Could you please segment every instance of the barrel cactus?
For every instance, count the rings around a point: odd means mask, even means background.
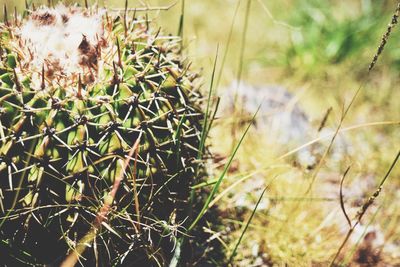
[[[181,236],[192,207],[190,199],[190,186],[200,179],[202,171],[200,154],[203,115],[196,73],[192,72],[181,54],[180,37],[165,35],[146,18],[125,13],[113,14],[105,10],[58,6],[54,8],[43,7],[16,18],[6,17],[0,31],[1,60],[0,65],[0,214],[1,259],[12,266],[19,264],[61,264],[67,257],[75,254],[77,262],[83,266],[146,266],[165,265],[171,260],[177,239]]]

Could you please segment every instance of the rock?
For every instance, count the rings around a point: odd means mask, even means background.
[[[308,140],[310,129],[311,128],[308,117],[298,105],[294,96],[283,87],[279,86],[253,86],[242,82],[237,89],[237,82],[233,82],[224,92],[222,98],[221,107],[223,112],[232,111],[235,106],[241,108],[245,113],[254,114],[262,103],[260,110],[256,120],[256,127],[257,129],[268,133],[268,137],[280,143],[294,142],[297,143],[303,143]]]
[[[239,86],[234,82],[225,89],[221,97],[221,103],[220,112],[221,116],[229,116],[235,110],[241,110],[243,114],[249,116],[253,115],[261,104],[260,109],[255,121],[255,127],[259,133],[264,135],[268,143],[281,145],[286,150],[294,149],[311,141],[321,136],[328,137],[323,139],[329,141],[335,130],[327,128],[319,132],[317,128],[311,124],[310,119],[298,103],[296,96],[287,91],[283,86],[275,85],[256,86],[241,82]],[[302,166],[313,167],[325,150],[325,148],[320,141],[296,152],[296,159]],[[347,144],[340,134],[335,142],[330,156],[336,161],[340,160],[346,152],[346,148]]]

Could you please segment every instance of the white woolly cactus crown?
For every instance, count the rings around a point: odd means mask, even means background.
[[[86,41],[90,47],[97,47],[103,38],[104,32],[101,18],[102,14],[99,13],[88,16],[80,12],[70,12],[65,6],[59,5],[54,9],[45,8],[39,11],[22,25],[20,32],[20,37],[23,43],[23,47],[29,47],[31,53],[33,58],[29,63],[29,68],[32,70],[40,71],[44,64],[51,68],[51,66],[58,67],[60,72],[68,77],[72,74],[82,72],[84,67],[93,67],[85,63],[84,52],[80,47]]]
[[[20,62],[22,69],[17,68],[17,73],[22,72],[26,69],[32,72],[32,81],[37,89],[41,87],[41,73],[44,68],[46,77],[50,83],[54,81],[61,83],[67,89],[70,84],[77,81],[79,75],[82,75],[82,82],[87,83],[95,82],[93,81],[99,77],[97,71],[102,62],[101,50],[111,46],[107,43],[105,33],[102,18],[105,12],[104,10],[94,13],[83,12],[77,8],[68,8],[60,4],[55,8],[49,8],[45,7],[36,11],[16,29],[14,42],[15,48],[21,56]],[[114,51],[107,51],[111,53]]]

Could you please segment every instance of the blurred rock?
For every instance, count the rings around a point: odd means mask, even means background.
[[[321,136],[332,136],[335,129],[323,129],[319,133],[317,128],[310,123],[310,119],[298,103],[296,96],[287,91],[283,86],[275,85],[256,86],[241,82],[238,87],[236,80],[223,91],[221,98],[220,113],[221,116],[229,116],[235,111],[240,111],[242,120],[249,119],[257,110],[260,105],[260,109],[255,121],[255,127],[260,133],[264,134],[268,143],[280,145],[286,149],[292,149],[307,143]],[[319,157],[324,152],[325,148],[320,142],[299,150],[296,154],[296,159],[302,166],[311,167],[316,163]],[[338,135],[330,156],[335,160],[340,160],[346,151],[346,141]],[[324,140],[331,140],[329,138]]]
[[[303,143],[307,141],[309,136],[310,128],[308,117],[298,105],[294,96],[283,87],[279,86],[253,86],[242,82],[237,88],[237,82],[233,82],[224,92],[221,103],[221,108],[222,112],[231,112],[235,107],[242,110],[245,114],[250,115],[254,114],[262,103],[256,121],[256,128],[268,132],[268,136],[275,141],[282,143],[292,142]]]

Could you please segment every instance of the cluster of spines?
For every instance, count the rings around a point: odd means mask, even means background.
[[[119,205],[114,215],[110,215],[110,226],[114,226],[111,219],[134,222],[138,220],[138,216],[149,231],[160,231],[159,221],[170,221],[176,208],[183,205],[187,192],[194,176],[193,167],[201,132],[200,121],[203,115],[198,106],[199,96],[192,83],[194,77],[182,63],[180,57],[170,46],[178,47],[179,40],[172,37],[161,37],[158,30],[154,36],[150,36],[148,19],[143,23],[135,19],[128,23],[125,15],[112,20],[107,13],[105,19],[112,44],[116,46],[117,60],[112,59],[102,72],[104,79],[93,84],[82,83],[81,73],[77,75],[75,95],[67,95],[66,90],[47,84],[44,66],[41,75],[41,90],[32,90],[29,86],[29,75],[20,78],[16,70],[19,59],[7,45],[9,35],[2,36],[2,57],[0,99],[1,142],[0,161],[0,173],[7,173],[8,186],[1,180],[1,197],[2,219],[11,220],[25,218],[24,225],[33,219],[46,228],[57,216],[69,221],[68,228],[62,230],[71,245],[76,243],[79,235],[69,233],[77,222],[77,211],[86,225],[90,227],[108,192],[112,187],[114,178],[123,175],[124,180],[116,199]],[[14,26],[6,20],[5,28],[12,33]],[[128,157],[131,162],[130,166],[124,169],[123,161]],[[116,230],[127,223],[116,223]],[[133,201],[137,195],[141,205]],[[178,190],[185,191],[179,198]],[[101,56],[112,58],[112,54]],[[133,156],[131,152],[134,147],[136,151]],[[185,219],[178,216],[179,221]],[[138,229],[133,227],[136,234]]]

